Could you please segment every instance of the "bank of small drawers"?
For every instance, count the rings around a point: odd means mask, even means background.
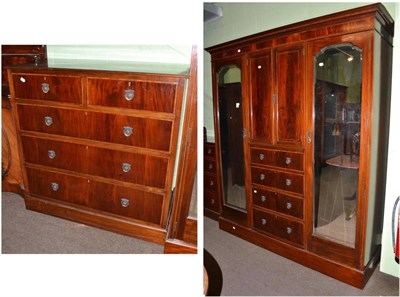
[[[179,121],[175,115],[179,98],[176,97],[182,93],[184,78],[164,76],[155,78],[141,74],[115,73],[75,71],[60,71],[55,69],[44,71],[13,73],[15,99],[30,194],[40,197],[54,200],[159,225],[162,224],[162,215],[166,208],[165,196],[169,194],[168,184],[173,172],[171,159],[176,149],[173,144],[174,125],[178,125]]]
[[[258,148],[250,148],[251,164],[252,195],[253,215],[253,225],[255,229],[262,232],[294,245],[302,247],[304,243],[303,223],[304,217],[304,162],[302,153],[288,151]]]
[[[220,202],[218,192],[218,183],[216,162],[215,155],[215,143],[204,143],[204,178],[203,182],[204,186],[204,207],[214,212],[219,212]]]

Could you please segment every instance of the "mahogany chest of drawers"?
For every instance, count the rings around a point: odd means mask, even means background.
[[[217,220],[221,210],[219,189],[220,188],[219,183],[220,183],[219,178],[217,165],[215,157],[215,143],[204,143],[204,209],[205,215],[213,219]]]
[[[161,244],[165,242],[166,229],[169,211],[182,103],[186,77],[182,75],[156,74],[43,68],[45,69],[10,69],[9,76],[13,109],[21,152],[21,160],[26,188],[26,207],[30,209]]]

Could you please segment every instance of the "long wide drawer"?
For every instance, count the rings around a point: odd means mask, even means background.
[[[142,185],[164,189],[166,181],[166,176],[168,164],[168,158],[151,156],[144,154],[124,152],[120,151],[83,145],[73,143],[23,136],[22,141],[25,159],[25,162],[42,165],[99,176]]]
[[[18,105],[18,112],[20,125],[20,129],[26,131],[30,131],[74,137],[88,139],[105,142],[121,144],[165,151],[169,151],[171,141],[172,123],[171,121],[112,114],[92,112],[80,110],[67,109],[37,106],[31,105]]]
[[[92,180],[54,172],[31,168],[27,168],[27,173],[30,191],[31,193],[42,197],[46,197],[84,206],[99,210],[156,224],[160,224],[163,202],[163,195],[117,186]]]
[[[253,220],[254,228],[267,233],[273,235],[297,245],[303,246],[303,224],[292,220],[288,219],[266,212],[261,211],[253,208]]]
[[[30,99],[52,101],[62,102],[67,103],[82,104],[82,91],[81,76],[41,74],[14,74],[13,76],[15,95],[17,99]]]
[[[259,188],[260,187],[253,187],[252,190],[253,205],[256,206],[268,209],[288,215],[301,219],[303,219],[304,215],[303,206],[303,199],[294,197],[287,195],[282,194],[278,192],[273,192]]]
[[[264,168],[252,167],[251,169],[252,183],[258,184],[279,189],[303,195],[304,188],[303,179],[303,175],[286,172],[282,171],[266,169]]]
[[[95,78],[88,78],[88,105],[94,105],[144,110],[149,111],[172,113],[174,111],[176,91],[177,86],[176,83],[158,82],[139,80],[118,80]]]

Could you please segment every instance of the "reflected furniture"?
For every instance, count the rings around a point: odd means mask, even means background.
[[[12,116],[10,91],[7,73],[8,68],[21,66],[30,67],[41,67],[47,65],[47,49],[45,45],[2,45],[1,49],[2,53],[2,191],[19,193],[17,194],[24,195],[24,188],[22,174],[20,164],[18,149],[15,126]]]
[[[371,4],[244,37],[207,48],[211,55],[214,111],[216,174],[222,182],[218,184],[219,198],[219,227],[224,230],[304,265],[359,288],[364,286],[379,261],[386,176],[389,122],[392,49],[394,22],[382,4]],[[232,179],[229,149],[243,149],[243,159],[236,158],[237,162],[241,162],[244,184],[240,185]],[[227,97],[224,88],[234,84],[238,87]],[[226,106],[232,106],[236,112],[232,114]],[[205,188],[208,173],[205,166]],[[236,134],[229,133],[231,125]]]

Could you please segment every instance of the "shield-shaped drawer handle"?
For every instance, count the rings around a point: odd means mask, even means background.
[[[124,207],[128,207],[129,205],[129,200],[125,198],[122,198],[120,202],[121,202],[121,206]]]
[[[133,132],[133,128],[129,126],[124,126],[123,131],[124,136],[127,137],[131,136]]]
[[[131,164],[127,163],[123,163],[122,166],[122,171],[126,173],[130,171],[131,169]]]
[[[42,83],[41,85],[43,93],[48,93],[50,89],[50,85],[47,83]]]
[[[56,154],[54,150],[48,150],[48,156],[50,159],[54,159],[56,156]]]
[[[59,188],[59,184],[54,182],[50,184],[52,185],[51,186],[53,191],[57,191]]]
[[[265,180],[265,174],[260,174],[260,179],[261,181]]]
[[[44,118],[46,126],[51,126],[53,124],[53,120],[52,117],[48,116],[44,116],[46,117]]]
[[[128,101],[130,101],[134,98],[135,92],[133,89],[129,89],[125,90],[125,99]]]
[[[292,182],[291,179],[286,179],[286,185],[289,186],[293,183]]]

